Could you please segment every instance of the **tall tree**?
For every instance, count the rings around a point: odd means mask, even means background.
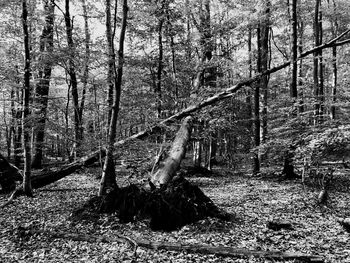
[[[91,39],[89,27],[89,19],[87,7],[86,0],[82,0],[83,13],[84,21],[85,44],[84,66],[83,71],[82,81],[83,85],[82,94],[80,103],[79,112],[80,119],[82,120],[83,116],[83,111],[85,107],[85,103],[87,87],[89,75],[90,53],[91,53],[90,48],[90,43]],[[83,128],[82,121],[81,121],[80,126],[80,133],[83,138]]]
[[[70,13],[70,0],[65,0],[65,12],[64,17],[66,29],[67,44],[69,49],[68,68],[68,74],[70,78],[70,85],[74,110],[74,134],[75,132],[74,141],[74,150],[75,148],[74,154],[79,156],[78,152],[81,144],[82,138],[82,133],[81,135],[82,127],[81,129],[82,123],[82,116],[80,115],[82,112],[79,107],[78,83],[77,79],[75,58],[76,54],[75,45],[73,39],[73,26]]]
[[[166,0],[160,0],[156,2],[158,3],[156,4],[161,5],[157,8],[158,14],[157,13],[158,21],[157,29],[158,33],[158,56],[157,75],[156,86],[157,106],[157,114],[158,118],[161,118],[162,106],[162,82],[163,60],[163,27],[165,19],[165,8],[166,10],[165,4]]]
[[[336,103],[337,88],[338,82],[338,78],[337,53],[337,47],[335,46],[333,47],[332,48],[332,72],[333,78],[331,95],[332,99],[332,105],[330,111],[331,119],[335,120],[336,116],[336,108],[334,104]],[[337,5],[335,0],[333,0],[333,18],[331,22],[332,22],[332,36],[333,38],[337,36],[339,30],[338,28],[337,9]]]
[[[52,69],[53,65],[52,61],[53,61],[52,57],[53,49],[54,11],[55,5],[54,0],[44,0],[45,24],[40,37],[40,56],[38,78],[38,82],[36,86],[35,93],[35,103],[37,119],[34,134],[35,142],[33,150],[34,154],[32,162],[32,168],[42,168],[43,150],[47,112],[49,89]]]
[[[255,146],[257,147],[260,145],[261,141],[265,142],[267,135],[267,118],[268,96],[268,88],[269,76],[265,75],[260,78],[258,82],[255,86],[254,99],[254,124],[255,122],[254,136]],[[257,32],[257,48],[258,52],[257,57],[257,72],[261,73],[269,69],[269,41],[270,15],[271,1],[262,1],[263,9],[259,12],[261,12],[261,18],[258,25]],[[259,152],[254,157],[254,169],[253,169],[255,173],[259,172],[260,168]],[[260,92],[262,92],[263,100],[262,119],[262,123],[260,120]],[[262,127],[262,137],[260,133]]]
[[[31,128],[29,116],[30,112],[29,104],[30,98],[30,71],[31,63],[30,46],[28,24],[28,8],[26,0],[22,0],[22,20],[24,39],[25,62],[24,63],[24,84],[23,91],[24,89],[23,101],[22,124],[23,135],[24,165],[23,190],[27,196],[32,196],[31,177],[31,157],[30,130]]]
[[[292,73],[290,87],[290,94],[293,99],[294,104],[295,103],[297,99],[298,95],[297,85],[298,71],[298,63],[297,59],[298,53],[298,30],[297,9],[297,0],[292,0],[291,24],[292,30],[292,38],[291,36],[292,42],[291,55],[292,65],[291,63],[292,69]]]
[[[128,10],[127,0],[122,0],[122,19],[120,32],[118,54],[118,59],[117,66],[114,61],[115,78],[114,79],[114,97],[111,118],[109,126],[108,143],[106,154],[99,191],[99,195],[101,196],[105,194],[107,189],[117,187],[115,180],[115,172],[113,156],[114,150],[114,145],[116,137],[116,129],[118,117],[120,100],[121,91],[124,60],[124,43],[125,39],[127,22]],[[106,5],[110,4],[110,0],[106,0]]]
[[[314,53],[313,58],[313,73],[314,95],[316,100],[315,109],[315,123],[319,123],[320,111],[320,93],[319,72],[319,67],[320,51]],[[314,20],[313,24],[314,38],[315,46],[319,46],[320,44],[320,27],[319,20],[320,8],[321,0],[315,0]]]
[[[106,16],[105,24],[106,28],[106,34],[108,50],[107,55],[108,53],[108,65],[107,76],[108,90],[107,94],[108,114],[108,123],[110,123],[112,113],[113,101],[113,97],[115,86],[114,88],[115,59],[116,59],[114,46],[115,28],[114,30],[112,26],[111,0],[106,0],[106,8],[105,12]],[[114,15],[116,16],[117,5],[117,1],[115,1],[115,13]],[[114,23],[114,28],[117,26]]]
[[[260,24],[261,30],[260,29],[261,52],[258,53],[261,55],[261,72],[265,72],[269,67],[269,43],[270,21],[271,4],[270,0],[266,0],[264,1],[263,19]],[[265,142],[267,137],[268,128],[267,127],[267,122],[268,114],[267,110],[268,106],[268,91],[269,75],[266,75],[261,78],[260,83],[263,95],[262,123],[262,141]]]

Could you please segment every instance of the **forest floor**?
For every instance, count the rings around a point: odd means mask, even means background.
[[[337,222],[338,218],[350,217],[350,179],[341,172],[336,173],[335,180],[330,192],[330,201],[327,209],[319,206],[316,201],[319,190],[317,187],[303,186],[300,181],[282,181],[276,173],[268,172],[260,176],[238,173],[233,173],[228,170],[217,170],[215,175],[208,177],[193,177],[188,179],[199,186],[218,206],[235,215],[233,222],[221,222],[216,219],[205,219],[172,232],[152,232],[144,222],[120,224],[113,215],[103,215],[94,221],[74,222],[71,218],[72,211],[96,193],[99,183],[96,177],[98,169],[87,169],[44,188],[37,190],[34,198],[21,197],[0,211],[0,262],[272,262],[261,258],[240,258],[219,257],[212,255],[191,254],[182,252],[162,251],[140,248],[134,249],[130,242],[98,242],[74,241],[68,238],[56,238],[43,234],[29,234],[19,231],[22,227],[90,235],[102,235],[106,237],[121,235],[131,238],[140,238],[153,241],[193,244],[221,245],[252,250],[292,252],[320,255],[328,262],[350,262],[350,249],[349,234]],[[292,222],[294,229],[275,231],[268,229],[266,225],[271,220],[280,220]],[[119,185],[126,185],[137,178],[119,178]],[[4,203],[8,196],[0,196],[0,203]]]

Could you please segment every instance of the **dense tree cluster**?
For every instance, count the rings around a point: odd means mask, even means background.
[[[51,159],[74,161],[85,155],[107,145],[100,191],[101,196],[108,187],[115,185],[114,162],[115,142],[136,134],[194,105],[198,105],[214,96],[213,100],[201,107],[201,111],[188,111],[195,115],[191,147],[194,165],[210,168],[219,160],[234,166],[243,160],[251,164],[254,172],[258,173],[261,164],[276,162],[285,164],[283,172],[288,176],[294,176],[293,161],[297,158],[312,158],[311,152],[299,148],[322,137],[323,132],[343,124],[346,130],[348,121],[348,102],[349,62],[348,35],[350,4],[347,0],[316,1],[276,0],[221,1],[217,0],[170,0],[116,1],[23,0],[1,2],[0,45],[1,62],[0,69],[1,104],[0,145],[1,153],[19,165],[24,161],[25,191],[30,194],[30,172],[32,168],[40,168]],[[151,142],[164,144],[167,139],[157,135]],[[159,127],[165,134],[169,133],[166,127]],[[325,45],[314,52],[307,51]]]

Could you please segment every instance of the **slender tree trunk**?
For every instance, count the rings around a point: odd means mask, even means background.
[[[77,78],[76,73],[76,66],[74,61],[75,55],[75,47],[73,39],[73,27],[70,14],[70,0],[65,0],[65,14],[64,16],[66,29],[67,41],[70,54],[69,55],[69,61],[68,72],[70,79],[72,98],[74,110],[74,153],[76,158],[79,154],[78,152],[80,148],[82,137],[81,131],[82,121],[80,115],[79,103],[78,86]]]
[[[158,61],[156,90],[157,102],[157,117],[160,118],[162,117],[162,81],[163,61],[163,29],[164,19],[162,16],[160,19],[159,17],[158,32]]]
[[[319,93],[320,113],[320,122],[324,122],[325,110],[325,106],[324,104],[325,100],[324,87],[324,69],[323,54],[323,50],[320,50],[319,55]],[[323,13],[321,9],[322,5],[320,0],[319,20],[318,31],[319,29],[319,41],[318,45],[322,45],[323,41]]]
[[[299,112],[301,113],[305,111],[304,99],[303,76],[303,59],[299,59],[298,74],[298,78],[299,94],[296,95],[298,95],[300,99]],[[302,54],[303,52],[303,44],[304,28],[304,24],[302,20],[300,18],[299,21],[299,42],[298,46],[299,54]]]
[[[256,83],[255,85],[254,94],[254,137],[255,147],[261,146],[260,145],[260,83]],[[259,26],[257,29],[257,49],[258,53],[257,58],[257,72],[261,74],[261,54],[262,50],[261,43],[261,30]],[[254,163],[253,172],[257,174],[260,170],[260,159],[259,152],[258,149],[254,156]]]
[[[105,195],[107,188],[113,188],[117,187],[115,180],[115,175],[113,155],[114,151],[114,145],[116,137],[116,128],[119,110],[120,96],[121,95],[122,79],[124,60],[124,43],[126,31],[127,21],[127,15],[128,11],[127,0],[123,0],[122,5],[123,14],[120,35],[119,41],[118,60],[118,64],[116,69],[115,69],[116,73],[114,86],[115,86],[114,94],[114,98],[111,118],[109,130],[108,143],[104,165],[102,175],[99,192],[99,196]],[[115,63],[113,67],[115,68]]]
[[[261,72],[265,72],[269,67],[269,42],[270,20],[270,15],[271,1],[267,0],[265,2],[265,8],[264,19],[261,25],[261,63]],[[267,111],[268,105],[268,88],[269,76],[265,74],[261,79],[260,83],[263,94],[263,98],[262,121],[262,142],[266,141],[268,130],[267,123],[268,115]]]
[[[338,82],[338,77],[337,56],[337,47],[332,47],[332,67],[333,71],[332,72],[333,76],[332,87],[331,95],[332,101],[332,105],[330,111],[331,119],[335,120],[336,116],[336,108],[334,104],[336,103],[337,88]],[[337,7],[336,2],[337,1],[333,0],[333,12],[334,12],[332,24],[332,36],[335,37],[338,33],[338,26],[337,11]]]
[[[291,56],[292,64],[291,63],[292,68],[292,72],[290,88],[290,95],[293,99],[293,103],[296,103],[298,95],[297,85],[298,73],[298,63],[297,59],[298,55],[298,32],[297,27],[298,23],[297,18],[297,0],[292,0],[292,17],[291,21],[292,31],[292,52]]]
[[[82,81],[83,85],[83,89],[82,92],[80,105],[79,110],[79,119],[82,120],[83,118],[83,113],[85,106],[86,92],[88,83],[89,73],[90,53],[90,40],[89,21],[86,0],[82,0],[83,11],[84,23],[85,43],[85,49],[84,68]],[[84,130],[83,129],[82,121],[80,121],[80,129],[81,139],[83,139]]]
[[[248,142],[248,147],[251,148],[252,140],[252,135],[254,131],[253,124],[253,114],[252,109],[253,111],[252,99],[252,95],[251,90],[248,90],[248,93],[246,97],[247,113],[247,118],[246,126],[249,133],[250,138]],[[253,28],[249,27],[248,32],[248,77],[251,78],[253,74],[253,63],[252,44],[252,29]]]
[[[106,33],[108,49],[108,69],[107,74],[108,92],[107,96],[108,112],[108,127],[111,119],[113,103],[114,89],[114,81],[115,75],[114,77],[115,58],[114,41],[114,37],[111,22],[111,2],[110,0],[106,0]],[[115,4],[117,4],[117,1],[115,1]]]
[[[316,100],[314,117],[315,119],[314,123],[317,124],[319,121],[320,110],[319,95],[320,95],[319,88],[319,63],[320,51],[314,53],[313,58],[313,73],[314,95]],[[319,15],[320,1],[322,0],[316,0],[315,3],[314,26],[313,24],[314,30],[314,36],[315,46],[319,46],[320,45],[319,40],[320,39],[319,34]]]
[[[14,156],[14,165],[19,166],[21,162],[22,142],[22,119],[23,97],[23,91],[20,87],[19,71],[17,65],[16,67],[16,81],[17,87],[15,91],[15,99],[12,101],[16,101],[12,113],[14,121],[14,134],[13,138]]]
[[[36,121],[37,125],[34,132],[35,142],[33,150],[34,154],[32,162],[32,168],[42,168],[43,150],[43,146],[44,142],[46,121],[48,101],[49,89],[52,67],[53,38],[54,16],[54,8],[55,6],[54,1],[45,0],[44,3],[44,10],[46,14],[45,20],[46,22],[41,35],[40,40],[40,50],[42,59],[41,60],[42,64],[38,74],[39,76],[39,81],[36,87],[36,106],[38,107],[37,112],[37,119]]]
[[[22,125],[23,132],[24,166],[23,190],[27,196],[32,196],[31,177],[31,155],[30,134],[31,128],[29,116],[30,111],[29,107],[30,93],[30,66],[31,61],[30,54],[30,48],[28,28],[28,15],[27,2],[26,0],[22,0],[22,17],[24,40],[25,61],[24,72],[24,91],[23,102]]]

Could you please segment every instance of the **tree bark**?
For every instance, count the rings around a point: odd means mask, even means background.
[[[291,19],[292,27],[292,48],[291,52],[292,68],[292,72],[290,88],[290,95],[293,99],[293,103],[296,103],[298,95],[297,85],[298,71],[298,65],[297,61],[298,53],[298,34],[297,27],[298,23],[297,18],[297,0],[292,0],[292,15]]]
[[[161,119],[162,107],[162,80],[163,60],[163,32],[164,16],[162,8],[163,9],[164,8],[163,5],[160,11],[160,16],[158,26],[158,58],[157,75],[156,88],[157,104],[156,102],[157,108],[157,117]]]
[[[119,43],[118,57],[118,61],[117,70],[114,62],[114,69],[115,73],[114,86],[115,87],[114,94],[114,98],[110,123],[109,127],[108,144],[106,154],[99,191],[99,196],[105,195],[107,188],[113,188],[117,187],[115,180],[115,175],[113,155],[114,153],[116,133],[116,129],[118,117],[120,100],[121,91],[124,60],[124,42],[126,33],[127,19],[128,11],[127,0],[123,0],[122,5],[123,13]]]
[[[80,105],[79,110],[79,115],[81,120],[82,120],[83,116],[83,113],[85,106],[86,93],[89,75],[90,52],[90,41],[89,20],[87,7],[86,2],[85,0],[82,0],[83,10],[84,23],[85,43],[85,48],[84,67],[82,80],[83,86]],[[80,133],[83,138],[83,130],[84,132],[83,126],[81,121],[80,125]]]
[[[108,126],[110,123],[110,119],[111,121],[113,103],[114,85],[114,81],[113,81],[116,76],[114,76],[115,70],[114,71],[115,65],[115,59],[116,59],[114,47],[114,36],[111,23],[111,2],[110,0],[106,0],[106,33],[107,42],[108,50],[108,68],[107,75],[108,91],[107,95],[108,115]]]
[[[166,185],[173,177],[180,166],[182,160],[185,156],[187,143],[189,142],[192,126],[192,120],[193,120],[191,116],[185,118],[175,138],[168,155],[164,162],[160,165],[160,169],[152,176],[151,182],[156,186]]]
[[[35,130],[34,134],[35,142],[33,152],[34,150],[34,154],[32,162],[32,168],[42,168],[43,151],[43,147],[45,135],[45,131],[47,111],[48,99],[52,67],[53,38],[54,20],[54,8],[55,6],[54,1],[50,1],[46,0],[44,3],[44,11],[46,14],[45,20],[46,22],[41,34],[40,41],[40,48],[42,67],[39,71],[39,81],[36,87],[36,95],[37,117]]]
[[[261,44],[261,53],[260,51],[261,59],[261,72],[265,72],[269,67],[269,43],[270,21],[271,2],[268,0],[264,0],[264,18],[261,24],[261,38],[260,36]],[[268,116],[267,117],[268,99],[268,89],[269,75],[265,75],[261,78],[260,82],[263,98],[262,121],[262,142],[266,142],[268,130],[267,124],[267,120]]]
[[[32,196],[31,175],[31,154],[30,133],[31,127],[29,118],[30,110],[29,106],[30,94],[30,66],[31,61],[30,50],[29,36],[28,27],[28,9],[26,0],[22,0],[22,18],[24,38],[25,63],[24,70],[24,88],[23,105],[22,120],[23,140],[24,170],[23,185],[23,189],[24,193],[28,196]]]
[[[320,105],[319,98],[320,94],[319,79],[319,65],[320,51],[318,51],[314,53],[313,58],[313,73],[314,95],[316,100],[315,107],[315,112],[314,116],[315,120],[314,122],[316,125],[319,121],[320,111]],[[315,4],[314,25],[313,23],[314,36],[315,46],[319,46],[320,45],[319,40],[320,40],[319,19],[319,14],[320,4],[321,0],[316,0]]]
[[[260,123],[260,83],[256,83],[255,85],[254,83],[254,143],[255,147],[259,147],[260,145],[260,132],[261,128]],[[257,49],[258,53],[257,58],[257,71],[260,75],[262,71],[261,66],[261,32],[260,25],[257,29]],[[254,162],[253,173],[255,174],[259,172],[260,170],[260,159],[259,152],[257,149],[254,155]]]
[[[70,14],[70,0],[65,0],[65,12],[64,16],[66,29],[67,41],[70,54],[69,55],[69,61],[68,72],[70,79],[71,90],[74,110],[74,150],[75,158],[79,155],[78,151],[79,151],[82,139],[81,129],[82,123],[82,116],[80,116],[79,101],[78,89],[78,85],[76,73],[76,66],[74,61],[75,55],[75,47],[73,39],[73,27]]]
[[[338,78],[337,53],[337,47],[332,47],[332,66],[333,70],[332,72],[333,74],[332,89],[331,93],[332,103],[330,111],[331,118],[333,121],[336,117],[336,108],[334,104],[336,103],[337,88],[338,82]],[[335,0],[333,0],[333,11],[332,32],[332,36],[335,37],[338,33],[338,27],[337,10],[337,6]]]

